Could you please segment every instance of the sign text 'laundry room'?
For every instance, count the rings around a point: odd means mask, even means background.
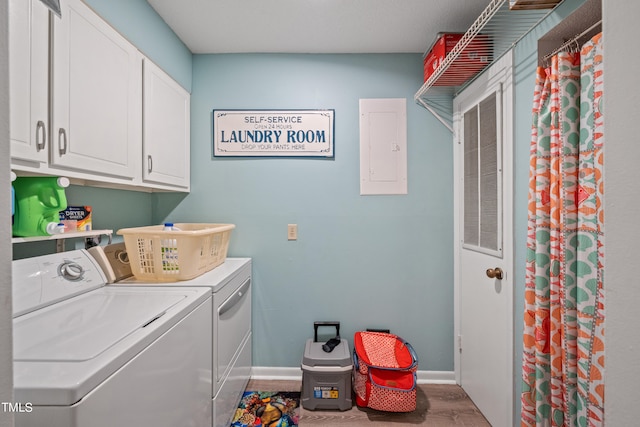
[[[213,110],[213,156],[280,156],[303,157],[334,157],[334,110]]]

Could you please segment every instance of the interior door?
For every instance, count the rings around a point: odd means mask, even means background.
[[[512,74],[511,55],[507,54],[454,99],[456,203],[456,264],[455,268],[457,349],[456,356],[456,379],[493,427],[513,426],[513,364],[513,298],[511,273],[513,269],[512,226]]]

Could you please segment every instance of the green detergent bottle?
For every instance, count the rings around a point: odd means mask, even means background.
[[[70,185],[67,177],[18,177],[13,183],[16,201],[13,228],[13,235],[19,237],[44,236],[62,233],[65,229],[60,223],[59,213],[67,208],[65,189]]]

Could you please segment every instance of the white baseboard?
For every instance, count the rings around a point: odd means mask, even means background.
[[[417,384],[449,384],[456,385],[455,375],[455,371],[425,371],[417,370]]]
[[[298,381],[302,380],[302,370],[298,367],[262,367],[254,366],[251,370],[251,379],[258,380],[287,380]],[[417,370],[417,380],[418,384],[456,384],[454,371],[425,371]]]
[[[302,371],[300,367],[261,367],[253,366],[251,369],[251,379],[258,380],[287,380],[298,381],[302,380]]]

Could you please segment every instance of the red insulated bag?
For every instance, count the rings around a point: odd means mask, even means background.
[[[354,368],[354,389],[356,396],[356,404],[361,407],[366,407],[377,410],[392,412],[409,412],[416,409],[416,372],[418,368],[418,359],[410,344],[396,335],[380,332],[361,331],[355,333],[353,354]]]

